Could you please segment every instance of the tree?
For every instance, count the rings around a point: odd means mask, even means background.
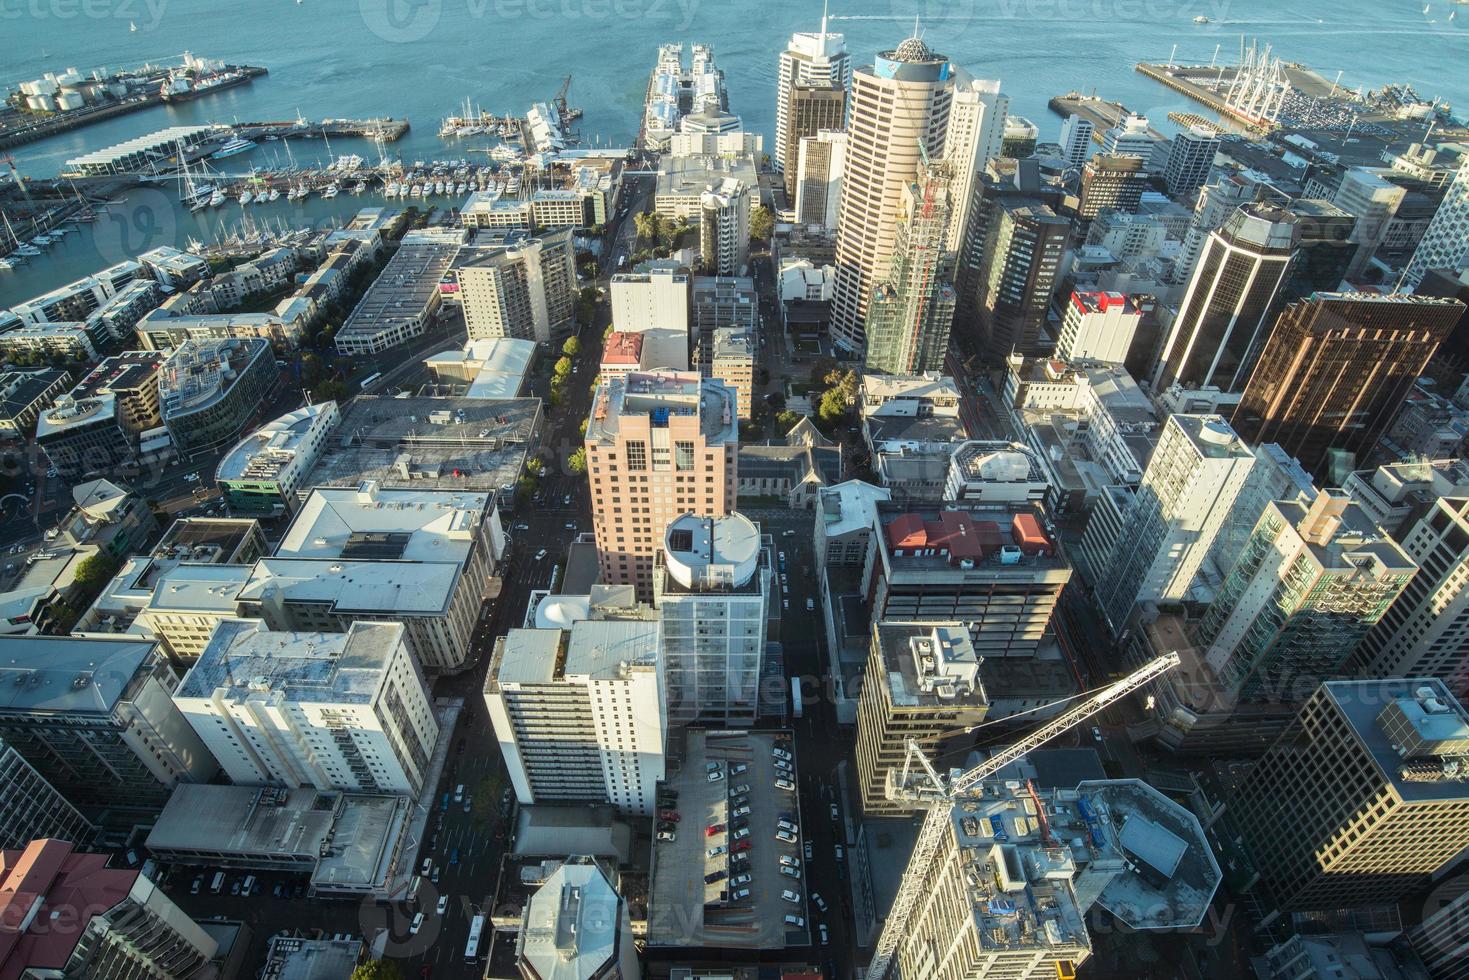
[[[537,457],[532,457],[527,460],[526,467],[527,472],[532,476],[538,478],[543,475],[545,467],[544,461]]]
[[[328,401],[342,402],[350,396],[351,392],[346,384],[338,380],[330,379],[319,384],[312,388],[313,401],[317,403]]]
[[[587,464],[585,447],[578,447],[568,458],[567,464],[570,471],[574,474],[581,475],[587,471]]]
[[[368,962],[356,966],[350,976],[350,980],[402,980],[402,973],[397,963],[392,960],[383,959]]]
[[[775,418],[777,426],[777,430],[781,436],[788,434],[800,421],[802,417],[799,413],[789,410],[783,410],[778,413]]]
[[[756,205],[751,211],[749,225],[750,240],[768,240],[774,229],[774,219],[770,210],[763,205]]]
[[[563,378],[571,373],[572,367],[572,362],[569,357],[563,356],[554,364],[553,373],[554,376]]]
[[[74,579],[74,586],[83,593],[88,593],[94,597],[116,574],[120,567],[119,560],[104,552],[97,552],[83,560],[78,566]]]
[[[662,227],[662,220],[656,212],[639,212],[634,219],[637,236],[640,241],[652,243],[657,241]]]
[[[578,338],[573,336],[567,339],[562,348],[563,353],[569,357],[574,357],[581,353],[582,345]]]
[[[589,419],[583,418],[579,424],[579,434],[583,437],[585,437],[589,422]]]

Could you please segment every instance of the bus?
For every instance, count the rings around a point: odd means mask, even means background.
[[[468,940],[465,951],[465,964],[475,964],[479,958],[479,949],[481,937],[487,916],[479,914],[474,916],[471,922]]]
[[[801,691],[801,681],[799,677],[793,677],[790,682],[791,684],[791,695],[793,711],[794,718],[801,718],[803,714],[803,707]]]
[[[370,375],[359,382],[359,391],[365,391],[374,383],[381,379],[382,375],[379,371]]]

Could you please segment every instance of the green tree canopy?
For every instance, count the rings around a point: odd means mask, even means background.
[[[573,365],[569,357],[563,356],[557,360],[553,368],[553,374],[558,377],[564,377],[570,374]]]
[[[83,560],[78,566],[74,579],[75,588],[95,595],[115,576],[120,567],[119,560],[103,552],[97,552]]]
[[[571,472],[578,475],[583,474],[587,471],[587,465],[586,452],[584,447],[579,447],[569,456],[567,465]]]
[[[402,980],[402,973],[397,963],[392,960],[383,959],[368,962],[356,966],[350,976],[350,980]]]
[[[580,353],[582,349],[582,345],[578,337],[573,336],[568,338],[565,342],[562,348],[563,354],[573,358]]]
[[[751,240],[768,240],[774,230],[774,219],[770,210],[763,205],[757,205],[751,210],[749,226],[749,232]]]

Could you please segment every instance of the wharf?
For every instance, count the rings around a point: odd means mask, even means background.
[[[114,102],[107,102],[43,116],[24,114],[20,118],[0,126],[0,150],[27,144],[53,135],[167,103],[158,88],[167,76],[167,69],[153,75],[145,76],[142,83],[152,87],[145,93],[133,94]],[[241,72],[249,79],[269,74],[266,68],[255,66],[228,66]],[[192,96],[198,98],[210,94],[209,89]]]
[[[1051,111],[1064,118],[1070,115],[1078,115],[1094,124],[1093,141],[1100,145],[1107,130],[1117,127],[1132,112],[1125,105],[1095,97],[1074,92],[1049,99],[1048,106]],[[1162,133],[1150,126],[1148,132],[1151,137],[1159,141],[1167,139]]]
[[[312,139],[325,137],[361,137],[388,142],[397,141],[411,129],[408,120],[383,117],[363,120],[341,119],[327,119],[320,122],[308,122],[304,120],[246,122],[232,125],[238,136],[247,139]]]
[[[1161,64],[1140,63],[1135,66],[1138,72],[1204,105],[1210,109],[1255,131],[1268,131],[1272,125],[1250,117],[1233,109],[1212,89],[1195,80],[1207,78],[1215,87],[1222,87],[1234,78],[1235,68],[1226,66],[1184,66]]]

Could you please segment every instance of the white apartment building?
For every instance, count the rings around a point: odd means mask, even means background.
[[[1066,306],[1056,352],[1059,357],[1069,361],[1085,359],[1114,363],[1125,362],[1142,315],[1125,294],[1112,292],[1074,291]]]
[[[814,136],[802,138],[799,142],[794,206],[797,223],[804,226],[818,226],[830,234],[836,231],[841,199],[842,179],[848,137],[844,131],[822,130]]]
[[[701,255],[706,273],[724,276],[743,275],[748,262],[751,203],[750,188],[740,179],[727,177],[711,184],[700,197],[700,235]]]
[[[667,729],[657,620],[645,619],[585,619],[572,623],[569,629],[513,629],[497,641],[484,691],[487,708],[519,802],[524,805],[556,803],[610,803],[628,815],[651,816],[656,810],[656,786],[664,777],[664,747]]]
[[[1059,140],[1062,157],[1070,167],[1080,168],[1086,161],[1092,148],[1092,139],[1095,127],[1091,121],[1079,114],[1071,114],[1064,120],[1061,127]]]
[[[1165,425],[1125,520],[1129,531],[1118,539],[1095,586],[1094,597],[1117,635],[1123,630],[1135,604],[1145,601],[1176,601],[1184,599],[1218,533],[1227,520],[1254,461],[1253,452],[1220,415],[1170,415]]]
[[[1448,187],[1411,260],[1406,275],[1406,281],[1415,285],[1432,269],[1447,269],[1457,273],[1469,263],[1469,153],[1466,153],[1454,179]]]
[[[687,270],[670,264],[652,268],[646,272],[617,274],[612,277],[610,287],[613,326],[617,332],[634,333],[657,329],[670,329],[687,333],[689,326],[689,296],[691,279]]]
[[[174,693],[174,702],[236,785],[271,785],[332,791],[419,794],[439,734],[426,682],[405,643],[403,626],[393,623],[355,623],[344,633],[273,632],[258,620],[232,619],[220,623],[203,654]]]

